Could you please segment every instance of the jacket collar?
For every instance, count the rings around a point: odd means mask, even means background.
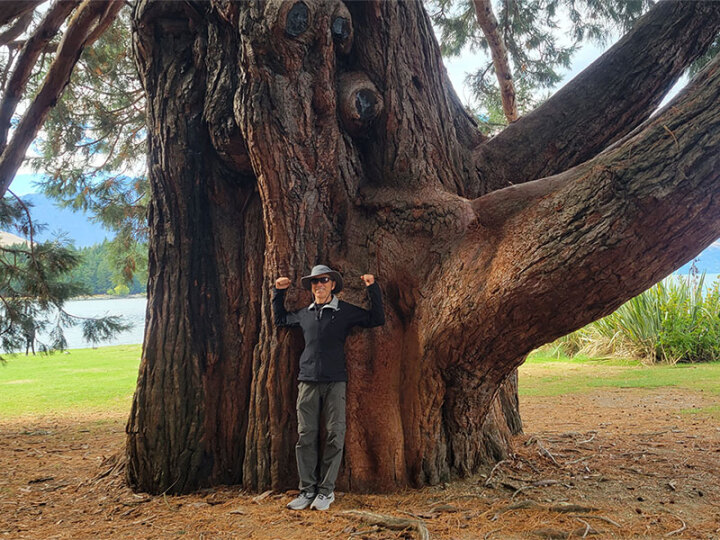
[[[333,295],[332,300],[322,306],[321,310],[327,308],[332,309],[335,311],[339,311],[339,300],[337,296]],[[316,306],[315,301],[308,306],[308,310],[315,310]]]

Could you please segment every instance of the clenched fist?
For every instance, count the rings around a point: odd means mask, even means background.
[[[276,280],[275,284],[275,288],[280,290],[289,288],[291,283],[290,279],[286,277],[281,277]]]
[[[366,286],[369,286],[373,284],[375,280],[373,275],[371,274],[365,274],[361,276],[361,280],[365,283]]]

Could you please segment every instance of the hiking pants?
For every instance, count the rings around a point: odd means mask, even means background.
[[[342,457],[346,427],[345,419],[346,399],[346,382],[331,382],[327,383],[299,381],[297,405],[298,429],[298,441],[296,445],[296,455],[299,478],[299,490],[304,491],[327,494],[333,493]],[[326,437],[323,455],[319,457],[319,434],[321,415],[324,419]]]

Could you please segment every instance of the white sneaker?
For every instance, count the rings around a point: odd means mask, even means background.
[[[308,492],[302,491],[297,498],[293,499],[290,503],[287,504],[287,508],[294,510],[302,510],[308,508],[313,502],[317,495],[313,492]]]
[[[310,504],[311,509],[316,510],[324,511],[329,509],[330,505],[334,502],[335,498],[334,493],[327,495],[320,493],[315,498],[311,505]]]

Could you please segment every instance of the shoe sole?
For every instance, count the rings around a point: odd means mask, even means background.
[[[330,505],[334,502],[334,500],[330,502],[327,507],[323,508],[319,508],[311,504],[311,506],[310,506],[312,510],[322,511],[326,511],[329,510]]]

